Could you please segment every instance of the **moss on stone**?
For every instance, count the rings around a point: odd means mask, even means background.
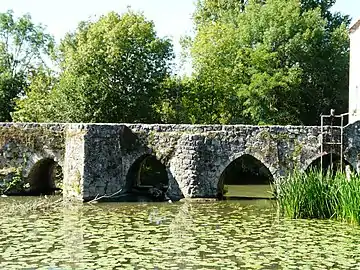
[[[158,158],[163,164],[167,164],[174,155],[175,152],[177,148],[178,142],[183,134],[185,133],[183,132],[174,132],[158,133],[151,131],[147,137],[146,136],[145,142],[147,146],[148,147],[154,150],[155,153]],[[165,140],[165,142],[159,144],[160,139],[161,140]]]
[[[297,159],[300,155],[301,156],[302,151],[303,147],[298,141],[295,141],[294,144],[294,149],[292,153],[293,160]]]
[[[257,134],[257,135],[259,139],[264,140],[268,140],[272,139],[272,134],[267,130],[263,130],[261,131]]]
[[[0,147],[2,147],[9,142],[13,142],[17,144],[21,144],[27,147],[32,149],[39,150],[43,149],[44,145],[48,145],[54,150],[59,150],[64,149],[65,145],[65,140],[64,131],[52,131],[47,128],[40,126],[34,128],[30,128],[26,129],[23,127],[10,126],[8,127],[1,126],[0,129]]]
[[[147,144],[152,146],[153,145],[157,142],[155,141],[156,135],[156,134],[152,129],[148,134],[146,138],[146,140]]]

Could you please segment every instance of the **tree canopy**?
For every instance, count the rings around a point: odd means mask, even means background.
[[[157,37],[154,24],[141,14],[130,11],[122,15],[112,12],[95,21],[90,20],[80,23],[75,32],[67,34],[55,51],[56,60],[55,71],[42,64],[40,56],[50,53],[53,44],[51,36],[46,35],[43,28],[30,24],[40,35],[32,44],[39,53],[33,52],[28,66],[26,61],[14,61],[18,66],[13,74],[8,63],[9,55],[17,55],[3,45],[0,50],[0,71],[7,70],[0,73],[0,106],[6,107],[7,116],[2,119],[10,120],[9,113],[13,107],[13,99],[17,97],[15,110],[12,115],[15,121],[64,122],[119,122],[223,124],[296,124],[311,125],[318,124],[320,115],[334,109],[338,112],[346,112],[348,107],[349,38],[348,33],[349,17],[332,11],[335,0],[198,0],[194,14],[195,36],[186,40],[193,66],[192,76],[179,77],[171,73],[172,63],[174,56],[170,39]],[[7,13],[6,18],[12,18],[12,13]]]
[[[206,113],[213,115],[214,122],[232,123],[277,124],[317,124],[321,112],[326,112],[333,108],[340,112],[347,111],[348,86],[349,41],[347,31],[348,17],[331,13],[330,9],[335,1],[295,0],[268,0],[263,5],[264,1],[250,0],[246,2],[235,0],[200,0],[195,15],[196,35],[191,46],[191,54],[194,65],[194,76],[200,80],[202,85],[199,89],[200,93],[207,92],[213,97],[213,102],[204,108]],[[236,5],[241,7],[229,11],[221,6],[232,7]],[[222,3],[219,7],[213,3]],[[213,13],[220,16],[208,16]]]
[[[28,84],[27,77],[41,65],[45,65],[45,61],[46,57],[50,56],[54,47],[53,37],[46,33],[43,26],[34,24],[28,14],[15,19],[12,10],[5,13],[0,13],[0,121],[11,121],[10,113],[14,110],[14,99],[20,95],[24,94],[24,91]]]
[[[39,121],[43,118],[31,112],[39,97],[39,92],[46,96],[48,103],[40,105],[44,108],[47,104],[48,121],[71,122],[155,122],[159,119],[156,113],[155,106],[159,101],[162,84],[169,75],[173,56],[172,45],[168,39],[157,37],[154,29],[154,25],[151,21],[147,21],[143,15],[131,12],[121,15],[112,12],[94,22],[90,21],[82,22],[74,33],[67,34],[60,44],[58,54],[61,72],[57,83],[51,86],[50,91],[36,90],[39,79],[35,79],[35,87],[31,87],[26,99],[19,100],[17,110],[14,114],[14,118],[21,121],[32,120]],[[44,81],[44,74],[40,72],[40,81]]]

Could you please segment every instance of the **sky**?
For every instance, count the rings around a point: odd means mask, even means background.
[[[162,37],[166,36],[172,39],[177,57],[179,57],[181,50],[179,43],[181,36],[191,34],[192,30],[192,26],[191,15],[195,7],[195,0],[97,0],[63,0],[59,1],[53,0],[0,0],[0,12],[4,12],[10,9],[14,11],[15,16],[20,16],[26,13],[30,13],[34,22],[44,24],[47,28],[48,32],[55,36],[55,39],[59,42],[67,32],[75,30],[79,22],[91,18],[95,18],[110,11],[115,11],[119,13],[126,12],[129,6],[133,10],[143,12],[147,18],[154,21],[158,35]],[[360,0],[338,0],[333,9],[349,15],[354,19],[360,19]]]

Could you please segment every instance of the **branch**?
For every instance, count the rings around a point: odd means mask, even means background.
[[[87,203],[94,203],[102,199],[107,198],[111,198],[119,194],[122,194],[120,193],[124,190],[121,189],[116,192],[110,195],[104,195],[99,197],[99,194],[95,195],[97,196],[92,200]]]
[[[13,50],[15,50],[14,53],[14,63],[19,57],[19,55],[21,52],[22,47],[25,37],[23,37],[20,42],[17,46],[18,47]]]

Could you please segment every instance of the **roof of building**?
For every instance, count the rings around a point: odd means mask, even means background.
[[[351,32],[349,33],[352,33],[357,30],[360,26],[360,19],[359,19],[357,20],[356,20],[354,24],[350,27],[349,31]]]

